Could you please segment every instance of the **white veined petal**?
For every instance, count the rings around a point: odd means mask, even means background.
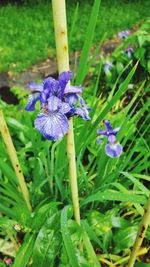
[[[35,120],[35,128],[39,130],[39,131],[46,139],[51,140],[57,140],[61,138],[67,133],[69,126],[68,120],[66,116],[60,112],[53,112],[47,113],[41,112],[37,117]]]

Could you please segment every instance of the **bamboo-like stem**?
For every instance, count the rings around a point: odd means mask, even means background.
[[[139,252],[139,250],[142,244],[142,242],[145,236],[147,228],[150,223],[150,196],[149,196],[145,210],[144,214],[141,221],[137,235],[133,248],[131,254],[127,267],[133,267],[134,265]]]
[[[65,0],[52,0],[53,16],[54,20],[55,36],[56,43],[57,57],[58,67],[59,73],[70,70],[69,69],[69,60],[68,47],[67,30],[66,13],[66,9]],[[76,169],[75,152],[74,138],[73,125],[73,121],[71,118],[69,122],[70,123],[69,128],[69,130],[67,134],[67,152],[69,164],[69,173],[71,189],[72,197],[74,212],[75,219],[78,224],[80,224],[80,214],[79,203],[78,194],[77,173]]]
[[[15,171],[22,194],[25,201],[29,210],[31,211],[31,207],[29,197],[29,193],[26,184],[21,168],[17,155],[15,148],[13,144],[12,139],[10,135],[9,130],[6,123],[2,110],[0,110],[0,131],[3,139],[6,146],[7,150],[9,156],[13,167]]]

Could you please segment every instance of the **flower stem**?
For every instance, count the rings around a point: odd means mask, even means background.
[[[13,167],[15,171],[22,194],[28,208],[31,212],[31,207],[29,198],[29,194],[25,180],[21,169],[20,165],[15,148],[13,144],[12,139],[9,132],[2,110],[0,110],[0,131],[2,135],[2,137],[6,146],[7,150],[9,156]]]
[[[57,55],[58,68],[59,72],[60,73],[64,71],[68,71],[69,69],[69,60],[68,47],[67,30],[66,13],[66,9],[65,0],[52,0],[52,5],[54,22],[55,34],[56,45]],[[77,173],[76,169],[75,152],[74,137],[73,126],[73,122],[72,117],[69,121],[69,130],[66,137],[67,139],[67,153],[69,164],[69,172],[71,189],[72,197],[74,212],[75,219],[78,224],[80,224],[80,212],[79,205],[78,192]]]
[[[135,263],[136,259],[138,255],[139,250],[142,244],[142,242],[145,236],[147,228],[150,222],[150,196],[149,196],[143,217],[140,224],[136,239],[133,247],[129,261],[127,267],[133,267]]]

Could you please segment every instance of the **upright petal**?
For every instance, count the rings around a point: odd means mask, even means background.
[[[43,84],[44,90],[47,90],[45,91],[49,90],[49,93],[52,94],[57,93],[59,86],[59,82],[53,78],[51,77],[47,77],[49,78],[44,79]]]
[[[39,131],[46,139],[51,140],[57,140],[61,138],[67,133],[69,126],[68,120],[66,116],[63,114],[59,112],[55,112],[47,113],[41,112],[37,117],[35,120],[34,124],[36,129],[40,130]]]
[[[106,127],[108,131],[112,131],[112,127],[110,123],[110,121],[105,121],[107,120],[104,121],[105,127]]]
[[[28,102],[26,108],[25,106],[25,110],[30,111],[34,111],[35,109],[35,105],[38,100],[40,100],[40,93],[32,93],[34,94],[30,94],[28,97]]]
[[[108,143],[105,147],[105,151],[108,156],[112,158],[119,157],[122,153],[122,148],[121,144],[117,143],[118,144],[110,144]]]
[[[71,79],[72,77],[72,72],[70,71],[66,71],[68,72],[63,72],[59,75],[58,79],[61,90],[60,89],[59,96],[62,97],[63,96],[66,86]]]
[[[117,127],[112,130],[112,134],[116,135],[119,131],[121,128],[122,127]]]
[[[62,101],[57,97],[55,96],[51,96],[48,100],[48,111],[50,112],[54,112],[58,110],[61,106],[62,105]]]
[[[34,82],[31,82],[27,84],[29,90],[31,91],[35,91],[42,92],[43,90],[43,85],[42,84],[38,84]]]

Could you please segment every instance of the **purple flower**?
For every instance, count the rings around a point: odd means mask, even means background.
[[[116,137],[116,135],[120,129],[120,127],[113,129],[110,123],[110,121],[106,121],[105,119],[104,123],[106,128],[106,130],[102,130],[98,129],[97,132],[98,135],[102,136],[106,136],[107,138],[107,143],[105,147],[105,151],[108,156],[112,158],[119,157],[122,153],[122,148],[121,144],[117,142]],[[101,144],[101,142],[102,142],[100,137],[98,137],[97,144]]]
[[[129,58],[131,58],[133,52],[133,48],[132,47],[128,47],[125,51]]]
[[[112,62],[108,61],[106,61],[104,65],[104,71],[107,72],[111,70],[112,68]]]
[[[129,30],[125,30],[123,31],[122,31],[118,33],[118,37],[121,39],[124,39],[128,37],[130,33]]]
[[[39,131],[46,139],[51,140],[57,140],[63,137],[67,133],[69,126],[68,119],[74,115],[78,115],[86,120],[90,120],[88,113],[89,110],[84,100],[79,94],[82,93],[83,88],[80,86],[73,86],[69,84],[70,79],[71,81],[72,74],[69,70],[68,72],[64,72],[60,74],[57,81],[51,77],[44,79],[43,84],[39,84],[31,83],[28,84],[31,93],[28,98],[28,102],[25,109],[28,111],[34,111],[36,102],[39,101],[40,103],[40,112],[35,120],[35,128],[39,130]]]

